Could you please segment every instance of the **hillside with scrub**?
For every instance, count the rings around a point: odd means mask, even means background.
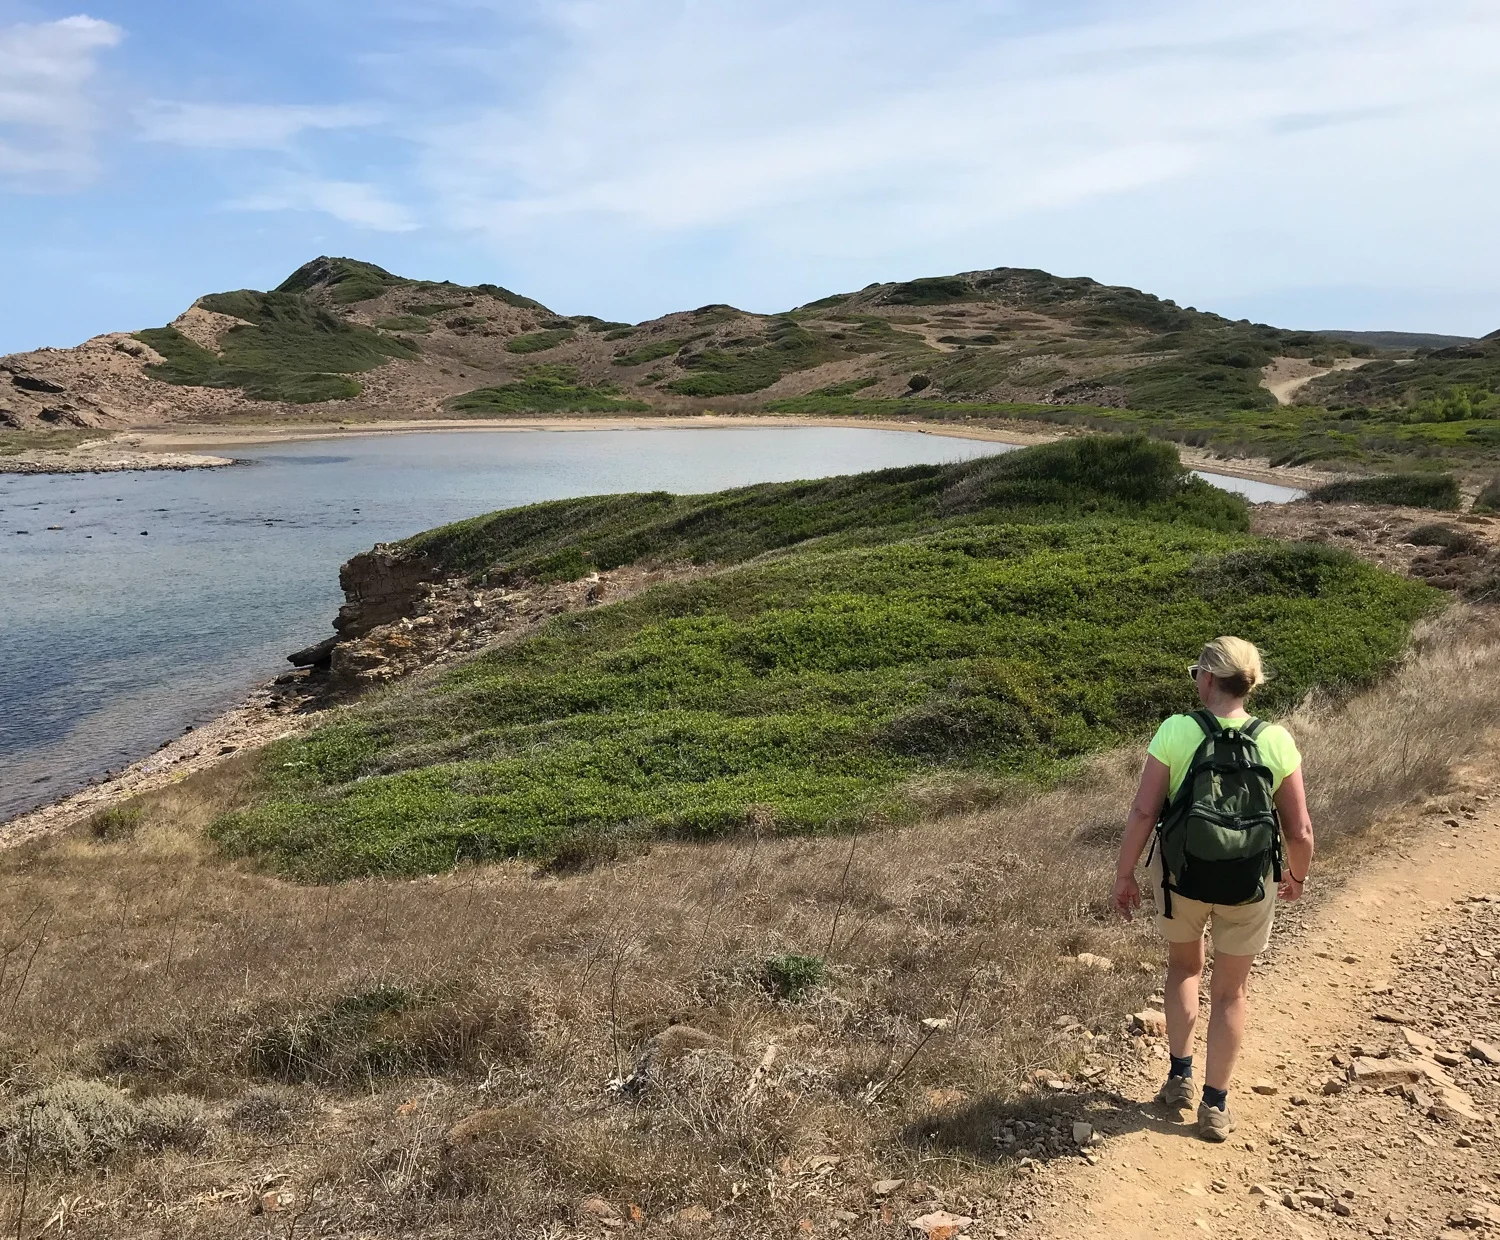
[[[323,257],[306,264],[271,292],[245,290],[205,295],[169,325],[100,336],[73,349],[47,349],[0,359],[0,439],[44,431],[187,424],[297,425],[419,419],[738,414],[945,421],[1000,426],[1021,422],[1146,434],[1227,454],[1340,468],[1437,459],[1481,470],[1500,453],[1500,369],[1497,339],[1428,345],[1421,335],[1304,332],[1227,318],[1132,289],[1026,269],[998,268],[870,286],[770,315],[715,303],[633,324],[558,312],[502,286],[409,279],[357,260]]]
[[[1416,829],[1476,813],[1467,772],[1490,770],[1500,659],[1491,612],[1324,545],[1255,537],[1246,502],[1191,476],[1171,445],[1140,435],[1079,437],[975,461],[685,496],[657,493],[559,501],[479,516],[378,549],[381,569],[430,593],[454,585],[468,615],[572,589],[578,608],[514,628],[479,650],[312,713],[294,735],[217,759],[0,851],[0,1001],[8,1017],[0,1034],[0,1213],[26,1235],[469,1237],[939,1236],[954,1216],[973,1240],[1027,1233],[1053,1173],[1117,1167],[1155,1120],[1128,1098],[1155,1081],[1162,1052],[1149,1009],[1162,949],[1143,922],[1121,923],[1108,908],[1114,849],[1151,727],[1193,701],[1186,665],[1206,639],[1231,630],[1260,642],[1275,677],[1255,708],[1289,723],[1307,760],[1321,884]],[[428,618],[385,610],[391,632],[409,645]],[[1298,1131],[1316,1133],[1325,1108],[1307,1108]],[[635,594],[592,593],[634,574]],[[1418,851],[1466,867],[1475,853]]]
[[[959,465],[908,468],[818,482],[765,485],[708,496],[642,495],[554,502],[471,520],[414,538],[404,549],[442,572],[509,582],[575,578],[625,565],[710,564],[718,571],[582,614],[561,617],[529,639],[494,649],[445,673],[377,695],[314,732],[266,751],[258,803],[214,825],[220,844],[306,879],[444,870],[463,860],[615,854],[651,837],[716,838],[755,822],[771,833],[820,832],[907,821],[947,797],[994,798],[1018,779],[1049,781],[1089,754],[1123,743],[1189,699],[1181,655],[1226,629],[1263,643],[1279,674],[1263,705],[1284,710],[1314,688],[1345,692],[1374,684],[1401,656],[1411,624],[1433,605],[1433,591],[1317,545],[1274,544],[1249,537],[1246,503],[1187,474],[1171,446],[1138,437],[1075,439]]]

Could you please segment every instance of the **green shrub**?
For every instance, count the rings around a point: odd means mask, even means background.
[[[501,1006],[456,987],[420,991],[385,983],[341,995],[311,1007],[302,1006],[279,1012],[273,1009],[256,1017],[238,1049],[235,1067],[252,1077],[288,1084],[361,1085],[376,1077],[442,1075],[475,1069],[478,1065],[520,1061],[530,1053],[530,1017],[521,1005]]]
[[[924,374],[913,374],[908,381],[908,389],[913,392],[919,392],[931,386],[932,381],[930,377]]]
[[[387,331],[427,333],[431,331],[432,325],[428,319],[416,313],[385,318],[377,321],[375,326]]]
[[[505,348],[509,353],[526,354],[545,351],[555,348],[573,338],[573,332],[570,328],[546,330],[515,336],[506,341]]]
[[[127,838],[134,834],[143,815],[142,806],[128,803],[110,807],[97,811],[88,819],[87,824],[90,835],[97,840],[109,841]]]
[[[764,961],[760,973],[761,984],[775,997],[791,1002],[797,1002],[823,982],[826,971],[826,963],[822,957],[791,953],[769,957]]]
[[[1482,541],[1472,532],[1437,523],[1431,523],[1416,527],[1407,536],[1407,541],[1417,546],[1437,546],[1456,553],[1471,552],[1477,550],[1483,545]]]
[[[641,365],[675,354],[692,342],[703,337],[694,336],[653,340],[633,350],[616,355],[613,360],[614,365],[625,367]],[[606,339],[618,338],[615,334],[611,333]],[[627,332],[620,335],[632,334]]]
[[[1444,473],[1414,473],[1408,472],[1377,475],[1331,482],[1313,489],[1307,497],[1311,501],[1333,503],[1358,503],[1420,507],[1443,511],[1457,510],[1462,499],[1457,479],[1453,475]]]
[[[546,311],[546,307],[538,301],[513,292],[506,288],[490,283],[484,283],[474,286],[474,291],[487,295],[515,308]]]
[[[881,380],[875,376],[868,376],[858,379],[849,380],[842,383],[831,385],[818,390],[819,395],[838,397],[851,396],[857,392],[878,384]]]
[[[489,415],[508,415],[532,413],[595,412],[638,412],[650,410],[644,402],[617,398],[612,387],[592,387],[580,384],[574,371],[563,367],[544,367],[521,379],[505,385],[477,389],[450,399],[446,406],[453,413]]]
[[[1436,595],[1329,549],[1248,539],[1244,501],[1187,478],[1170,447],[1142,439],[1069,440],[982,461],[732,491],[719,496],[623,495],[534,506],[450,526],[406,543],[448,571],[570,576],[623,563],[689,559],[750,563],[553,622],[536,636],[361,705],[318,730],[265,751],[263,800],[211,827],[221,845],[308,880],[445,869],[460,859],[567,854],[578,833],[716,835],[754,821],[780,831],[827,830],[910,815],[910,787],[943,768],[984,783],[1047,775],[1082,755],[1139,735],[1191,699],[1182,657],[1224,630],[1260,643],[1279,672],[1262,704],[1274,714],[1314,686],[1368,685],[1399,657],[1409,626]]]

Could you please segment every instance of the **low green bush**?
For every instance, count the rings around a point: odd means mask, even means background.
[[[447,403],[448,411],[461,414],[502,415],[537,413],[616,413],[649,411],[649,406],[638,400],[622,399],[615,395],[615,389],[602,386],[593,387],[581,384],[572,369],[560,367],[546,367],[509,384],[477,389],[450,399]]]
[[[1407,541],[1417,546],[1437,546],[1456,553],[1471,552],[1477,550],[1483,545],[1481,540],[1472,532],[1437,523],[1431,523],[1416,527],[1407,536]]]
[[[1325,484],[1310,491],[1307,497],[1310,501],[1336,503],[1359,503],[1427,508],[1442,511],[1454,511],[1460,507],[1461,495],[1458,480],[1452,474],[1406,472],[1376,475],[1342,480]]]
[[[492,283],[484,283],[474,286],[473,291],[487,295],[515,308],[546,311],[546,307],[540,302]]]
[[[1472,506],[1472,511],[1476,513],[1492,513],[1500,510],[1500,477],[1496,477],[1489,480],[1479,492]]]
[[[648,342],[634,349],[616,355],[613,359],[613,365],[628,367],[646,364],[674,354],[702,336],[690,336],[688,337],[656,339]],[[607,334],[606,339],[615,339],[633,332]]]
[[[134,834],[143,816],[143,809],[140,805],[125,803],[96,811],[87,821],[88,832],[95,840],[110,841],[128,838]]]
[[[573,338],[574,332],[570,329],[553,329],[515,336],[506,341],[505,347],[508,352],[519,354],[526,354],[546,351],[555,348]]]
[[[765,960],[760,971],[760,980],[765,989],[778,998],[791,1002],[797,1002],[822,983],[826,973],[826,962],[820,957],[794,953],[771,956]]]
[[[432,324],[427,318],[415,313],[385,318],[377,321],[375,326],[387,331],[428,333],[432,330]]]

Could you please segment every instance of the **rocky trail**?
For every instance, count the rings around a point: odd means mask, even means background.
[[[1033,1162],[1012,1206],[1011,1234],[1065,1237],[1337,1237],[1370,1235],[1451,1239],[1500,1235],[1500,1163],[1495,1116],[1500,1109],[1500,796],[1488,766],[1466,770],[1458,793],[1433,805],[1396,845],[1353,872],[1336,891],[1298,911],[1252,981],[1251,1024],[1230,1099],[1239,1127],[1227,1143],[1214,1147],[1149,1102],[1166,1068],[1165,1041],[1148,1033],[1136,1038],[1135,1063],[1085,1118],[1103,1139],[1063,1158]]]

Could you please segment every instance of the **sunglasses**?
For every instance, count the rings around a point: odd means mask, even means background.
[[[1202,669],[1199,664],[1195,663],[1190,665],[1187,669],[1191,679],[1196,681]]]

